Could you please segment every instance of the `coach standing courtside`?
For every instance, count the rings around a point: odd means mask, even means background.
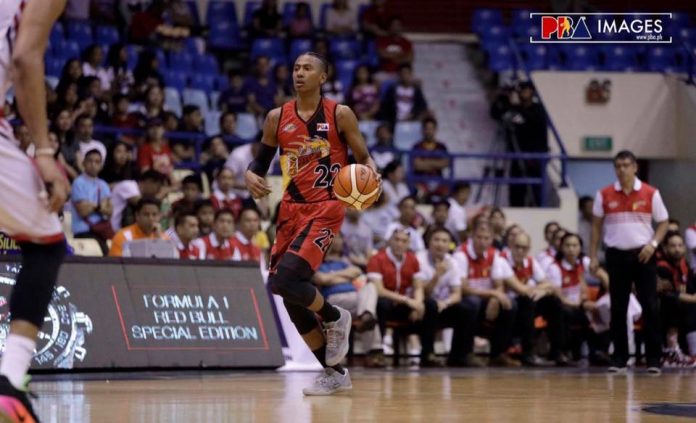
[[[668,221],[668,212],[657,189],[641,181],[636,177],[637,163],[633,152],[623,150],[614,157],[614,166],[618,180],[597,193],[593,209],[593,222],[590,251],[591,270],[595,271],[599,265],[597,257],[603,228],[606,247],[606,266],[610,279],[611,319],[610,332],[615,349],[609,373],[625,372],[628,360],[627,311],[631,289],[634,282],[642,310],[644,327],[648,373],[660,374],[661,346],[657,307],[655,251],[667,231]],[[653,231],[652,220],[657,222],[657,229]]]

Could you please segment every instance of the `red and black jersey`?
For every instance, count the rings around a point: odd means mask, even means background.
[[[284,194],[283,201],[299,203],[308,203],[335,200],[332,187],[333,179],[343,166],[347,165],[348,156],[347,145],[339,133],[337,126],[336,112],[338,103],[322,97],[315,113],[309,120],[305,121],[298,115],[296,100],[289,101],[282,106],[277,131],[277,139],[280,150],[280,160],[283,177]]]
[[[671,282],[674,290],[678,292],[686,292],[689,276],[689,267],[685,258],[681,258],[676,264],[664,258],[657,261],[657,272],[658,276]]]

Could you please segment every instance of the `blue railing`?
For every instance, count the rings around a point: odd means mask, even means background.
[[[452,153],[391,149],[390,151],[401,158],[407,166],[406,179],[408,185],[412,187],[419,183],[434,183],[451,187],[457,183],[466,182],[475,185],[541,185],[541,206],[548,206],[547,192],[550,185],[547,169],[547,164],[552,160],[561,160],[561,185],[566,186],[566,166],[567,156],[563,154],[533,153]],[[512,162],[518,160],[540,162],[541,176],[537,177],[494,177],[460,178],[455,177],[455,164],[465,160],[499,160]],[[164,136],[171,141],[184,141],[194,146],[196,152],[195,161],[179,163],[176,168],[200,170],[199,160],[202,146],[211,137],[203,134],[186,132],[169,132]],[[449,160],[448,170],[448,176],[428,176],[418,175],[414,170],[413,161],[417,158],[429,158],[445,158]],[[144,131],[137,129],[130,129],[102,126],[95,126],[95,135],[100,136],[108,136],[115,139],[125,136],[144,136]],[[241,140],[236,137],[222,138],[229,144],[236,146],[246,144],[254,141],[248,140]],[[280,169],[276,168],[273,173],[278,173]],[[381,147],[380,152],[388,151]]]

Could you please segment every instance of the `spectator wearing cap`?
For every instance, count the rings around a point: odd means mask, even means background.
[[[471,187],[469,183],[465,182],[454,184],[449,198],[448,199],[449,205],[448,218],[445,226],[453,236],[456,243],[461,243],[466,240],[467,218],[466,205],[469,199],[471,191]]]
[[[420,273],[420,267],[417,257],[413,252],[409,251],[410,235],[408,231],[398,227],[390,234],[388,245],[371,258],[367,267],[367,273],[368,281],[375,284],[379,298],[377,304],[377,316],[381,335],[386,332],[386,322],[390,320],[409,321],[414,325],[423,346],[429,335],[425,332],[431,329],[423,323],[431,321],[432,316],[425,314],[434,312],[433,307],[425,308],[425,300],[424,281],[416,276]],[[437,363],[431,355],[422,355],[420,362],[421,367],[437,366]],[[427,349],[423,349],[423,353],[429,353]]]
[[[130,252],[128,244],[132,241],[147,239],[155,240],[156,239],[169,239],[160,227],[161,214],[160,209],[161,205],[159,199],[143,198],[138,201],[135,207],[135,223],[119,230],[113,238],[109,256],[120,257],[130,257]]]
[[[629,151],[621,151],[613,158],[617,181],[599,191],[595,197],[592,242],[590,249],[591,266],[594,271],[599,267],[598,252],[602,238],[607,247],[606,254],[607,269],[611,280],[610,290],[611,302],[611,334],[615,350],[612,359],[611,372],[625,371],[628,359],[628,345],[626,319],[630,294],[634,284],[643,312],[642,317],[645,337],[648,372],[660,374],[661,345],[659,335],[656,287],[656,264],[654,255],[667,230],[669,216],[659,191],[636,177],[638,167],[635,155]],[[653,219],[657,224],[657,230],[652,227]]]
[[[71,192],[70,207],[73,216],[72,221],[72,230],[75,238],[88,238],[95,239],[99,244],[103,254],[108,255],[107,237],[114,234],[107,235],[93,229],[93,225],[99,224],[104,221],[108,222],[113,211],[111,200],[111,192],[107,183],[98,177],[100,171],[103,165],[100,151],[95,149],[87,152],[83,161],[83,173],[73,181]]]
[[[477,329],[487,321],[493,325],[493,331],[490,337],[490,365],[506,367],[519,367],[521,363],[509,356],[506,352],[510,344],[515,315],[514,304],[505,291],[506,283],[515,277],[513,271],[507,262],[493,246],[493,234],[487,221],[481,221],[474,225],[471,242],[463,244],[456,250],[453,256],[465,278],[462,285],[462,290],[467,306],[474,310],[473,315],[477,316]],[[468,357],[473,351],[473,336],[476,331],[469,331],[467,335],[464,351]]]
[[[147,124],[145,142],[141,145],[138,151],[138,163],[141,173],[151,169],[156,171],[166,176],[171,175],[174,169],[174,157],[166,139],[164,137],[164,130],[161,118],[151,118]]]
[[[211,233],[196,240],[197,245],[206,259],[213,260],[233,260],[235,249],[231,241],[235,232],[234,215],[230,210],[226,209],[216,211]]]
[[[687,354],[696,355],[696,289],[694,285],[694,278],[691,273],[686,258],[686,250],[683,237],[677,232],[667,232],[662,245],[663,257],[657,261],[657,270],[658,290],[661,318],[661,339],[664,344],[663,355],[664,366],[682,368],[695,366],[694,359]]]
[[[387,227],[385,239],[389,239],[394,231],[403,230],[409,233],[409,241],[410,250],[414,252],[418,252],[425,249],[425,245],[422,237],[413,223],[416,222],[420,219],[416,210],[416,199],[410,196],[402,199],[398,205],[399,216],[397,221],[392,223]]]
[[[174,217],[174,227],[168,230],[167,234],[171,240],[175,242],[180,259],[191,260],[203,260],[205,257],[201,249],[199,244],[193,241],[198,237],[199,231],[198,220],[195,214],[191,211],[182,211]]]

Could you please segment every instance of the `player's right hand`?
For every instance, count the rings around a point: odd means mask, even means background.
[[[245,174],[245,180],[247,188],[255,199],[260,199],[266,196],[271,193],[271,188],[268,184],[264,178],[256,174],[250,170],[247,170]]]
[[[54,158],[50,156],[41,155],[35,158],[35,163],[42,179],[47,186],[48,194],[48,207],[51,212],[59,212],[69,197],[70,187],[66,178],[60,171]]]

